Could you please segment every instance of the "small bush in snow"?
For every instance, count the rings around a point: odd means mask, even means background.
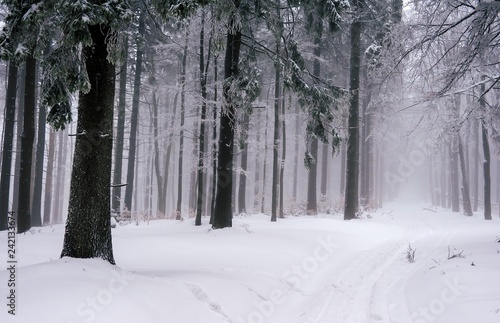
[[[415,255],[416,249],[412,249],[412,248],[410,243],[407,251],[406,260],[410,263],[414,263],[415,261]]]

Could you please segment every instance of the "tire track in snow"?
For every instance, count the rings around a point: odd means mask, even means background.
[[[454,231],[443,227],[437,228],[417,217],[418,224],[409,229],[405,233],[369,250],[359,252],[353,257],[358,259],[349,263],[333,285],[316,317],[307,322],[350,322],[354,323],[377,322],[405,322],[410,320],[409,305],[406,300],[404,293],[406,282],[413,272],[423,269],[439,252],[440,248],[445,246],[454,235]],[[431,252],[424,254],[417,254],[417,264],[408,264],[405,260],[405,252],[408,248],[408,243],[412,243],[438,236],[439,238]],[[409,271],[407,266],[413,266]]]

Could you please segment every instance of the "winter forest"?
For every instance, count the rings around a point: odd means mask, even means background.
[[[2,0],[0,6],[0,240],[5,266],[0,273],[4,303],[2,322],[334,322],[500,322],[500,229],[500,0],[62,0]]]

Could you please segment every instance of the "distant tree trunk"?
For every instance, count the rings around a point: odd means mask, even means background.
[[[17,221],[18,233],[23,233],[31,228],[31,183],[33,151],[33,145],[35,134],[35,105],[36,83],[36,59],[31,55],[26,59],[25,76],[24,109],[23,130],[21,137],[21,155],[19,187],[19,193]]]
[[[8,72],[7,89],[5,103],[5,123],[3,142],[0,187],[0,231],[8,228],[7,222],[9,209],[9,204],[10,188],[13,147],[15,116],[17,89],[17,84],[18,70],[17,65],[13,62],[9,62]]]
[[[271,221],[275,222],[277,218],[278,205],[279,171],[279,146],[280,126],[280,122],[279,117],[281,113],[281,72],[278,64],[276,64],[275,71],[275,86],[274,109],[274,125],[273,148],[273,173],[272,177],[271,210]],[[277,45],[277,52],[279,52],[279,45]]]
[[[281,121],[282,125],[281,127],[282,133],[282,150],[280,166],[280,171],[279,178],[280,182],[279,184],[280,190],[279,188],[280,193],[279,200],[280,201],[279,208],[279,218],[284,218],[284,172],[286,156],[286,134],[285,111],[285,96],[283,92],[282,97]]]
[[[198,176],[197,189],[196,214],[195,225],[201,225],[202,211],[205,198],[204,190],[205,186],[204,178],[205,158],[206,151],[205,148],[206,121],[207,107],[207,71],[210,58],[210,47],[208,50],[207,67],[205,67],[204,40],[205,12],[202,8],[202,16],[200,36],[200,59],[199,57],[200,81],[202,98],[201,117],[199,135],[198,165],[197,170],[197,178]]]
[[[49,134],[48,155],[48,161],[46,173],[45,189],[44,196],[44,203],[43,224],[46,225],[52,222],[51,212],[52,198],[53,177],[54,161],[55,150],[56,140],[56,134],[52,129]]]
[[[261,166],[260,168],[261,162],[261,150],[257,149],[255,156],[255,169],[254,186],[254,190],[253,207],[254,211],[258,209],[259,205],[260,197],[260,184]],[[260,144],[261,142],[261,115],[262,114],[258,113],[256,123],[256,143]]]
[[[327,194],[328,171],[328,163],[329,159],[328,157],[329,153],[328,152],[329,145],[328,143],[324,143],[320,146],[322,146],[322,161],[321,165],[322,165],[321,177],[320,190],[321,198],[326,198]]]
[[[300,108],[298,103],[296,103],[295,110],[296,115],[295,118],[295,136],[294,159],[293,192],[293,200],[296,204],[298,202],[297,200],[298,174],[299,158],[298,160],[299,150],[299,136],[298,136],[300,124],[299,116],[300,112]]]
[[[263,169],[262,184],[261,205],[261,213],[265,213],[265,207],[266,185],[266,177],[267,169],[267,141],[268,133],[269,113],[269,109],[266,109],[266,114],[264,136],[264,156]]]
[[[65,149],[64,142],[64,138],[65,134],[63,130],[58,133],[58,139],[57,166],[56,170],[57,170],[56,176],[54,198],[54,216],[53,218],[55,223],[62,223],[62,215],[60,207],[61,205],[61,192],[64,192],[64,189],[61,184],[62,173],[64,172],[63,165],[63,150]]]
[[[39,107],[39,113],[37,135],[36,157],[35,172],[35,179],[33,195],[32,209],[31,218],[31,222],[33,226],[42,226],[42,214],[41,209],[42,199],[43,177],[43,170],[45,155],[45,143],[46,121],[46,111],[45,107]]]
[[[144,50],[140,40],[137,41],[136,62],[134,80],[134,85],[132,103],[132,110],[130,120],[130,129],[129,146],[127,172],[127,185],[125,191],[125,196],[124,203],[126,208],[130,211],[132,210],[132,197],[134,189],[134,177],[137,143],[137,134],[139,107],[139,102],[141,87],[141,82],[143,54]],[[138,30],[140,37],[144,35],[145,29],[145,21],[144,12],[141,11]]]
[[[460,165],[462,176],[462,186],[463,206],[465,215],[470,216],[474,215],[473,214],[470,200],[469,185],[466,161],[465,162],[464,150],[460,134],[458,134],[458,152],[460,160]]]
[[[93,25],[88,28],[94,45],[84,46],[83,53],[85,60],[85,64],[91,87],[88,93],[80,92],[79,97],[77,131],[68,210],[68,214],[61,257],[88,258],[101,258],[115,264],[113,255],[110,219],[110,193],[112,154],[112,136],[115,83],[115,68],[108,60],[108,45],[106,40],[111,30],[107,25]]]
[[[221,114],[218,159],[218,168],[217,172],[218,184],[218,189],[216,195],[214,220],[212,228],[217,229],[232,226],[232,212],[231,207],[233,178],[232,177],[233,162],[234,130],[235,104],[232,100],[230,94],[230,85],[225,81],[224,89],[225,107]],[[238,68],[242,33],[238,23],[232,14],[230,20],[228,27],[225,58],[225,80],[237,77],[239,72]],[[234,10],[239,10],[240,4],[240,0],[233,0]]]
[[[444,144],[442,144],[441,151],[441,207],[446,208],[447,208],[448,193],[447,186],[447,177],[446,175],[447,173],[446,168],[447,170],[447,165],[446,148]]]
[[[342,141],[341,146],[341,153],[340,178],[340,194],[343,196],[345,193],[345,186],[346,172],[347,146],[345,142],[346,141]]]
[[[173,142],[173,130],[174,120],[176,119],[177,105],[178,93],[176,93],[174,98],[173,107],[173,111],[168,128],[170,132],[167,145],[167,150],[165,158],[165,168],[163,190],[163,196],[160,198],[164,201],[160,204],[163,206],[163,211],[159,210],[165,215],[166,213],[167,193],[169,178],[170,170],[171,154]]]
[[[115,155],[114,161],[113,184],[117,185],[121,184],[122,178],[123,151],[124,141],[125,118],[126,106],[127,77],[128,61],[128,38],[126,38],[124,42],[124,52],[125,58],[122,65],[120,66],[119,91],[118,114],[117,119],[116,134]],[[121,198],[122,186],[116,186],[112,188],[112,208],[115,213],[120,213],[121,209]]]
[[[247,213],[246,206],[246,195],[247,175],[248,153],[248,131],[250,119],[250,115],[245,112],[242,128],[242,136],[243,136],[241,160],[241,168],[239,177],[238,200],[238,213]]]
[[[359,108],[359,81],[361,60],[360,43],[360,38],[362,26],[361,20],[358,16],[351,25],[351,45],[350,68],[350,103],[348,123],[348,135],[349,133],[347,152],[346,186],[345,199],[344,219],[348,220],[356,218],[356,214],[358,210],[358,185],[359,163],[359,122],[358,118]],[[361,4],[359,0],[355,0],[354,3],[355,8],[360,8]]]
[[[156,176],[157,192],[158,197],[157,210],[163,214],[165,213],[165,201],[163,189],[163,180],[161,172],[160,163],[160,150],[158,140],[159,142],[158,125],[158,100],[156,96],[156,89],[153,92],[152,105],[153,103],[153,125],[154,147],[154,172]]]
[[[458,175],[459,177],[458,170],[458,154],[455,150],[457,139],[455,134],[453,134],[453,138],[452,143],[449,149],[450,157],[450,179],[451,179],[450,183],[451,187],[451,200],[452,212],[460,212],[459,203],[459,182]]]
[[[473,211],[477,211],[478,207],[479,191],[479,118],[474,118],[473,125],[473,138],[474,142],[473,157],[473,177],[472,175],[473,182],[474,198],[473,207]]]
[[[491,211],[491,187],[490,164],[490,153],[488,135],[488,131],[485,124],[484,119],[482,122],[482,136],[483,148],[484,160],[483,164],[484,186],[484,216],[485,220],[492,220]]]
[[[179,152],[178,161],[178,172],[177,193],[176,216],[176,220],[182,220],[182,193],[183,165],[184,143],[184,134],[185,112],[185,93],[186,77],[187,59],[188,43],[189,33],[189,29],[186,29],[185,42],[182,58],[180,75],[181,91],[180,116]]]

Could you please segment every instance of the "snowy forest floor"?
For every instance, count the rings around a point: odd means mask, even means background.
[[[159,220],[113,228],[113,244],[117,266],[112,266],[100,260],[58,259],[62,245],[64,225],[36,228],[32,232],[17,236],[17,305],[15,318],[8,314],[6,304],[8,271],[2,269],[0,276],[3,303],[0,318],[1,322],[79,323],[84,322],[156,322],[160,323],[259,322],[285,323],[306,322],[399,322],[461,322],[500,323],[500,220],[485,221],[479,212],[472,218],[440,209],[435,212],[405,205],[389,204],[382,210],[366,214],[364,219],[343,222],[341,215],[328,215],[289,217],[270,224],[268,215],[235,216],[232,229],[211,230],[205,218],[202,227],[195,227],[192,221]],[[1,254],[7,259],[6,232],[0,232]],[[415,251],[413,264],[407,261],[409,243]]]

